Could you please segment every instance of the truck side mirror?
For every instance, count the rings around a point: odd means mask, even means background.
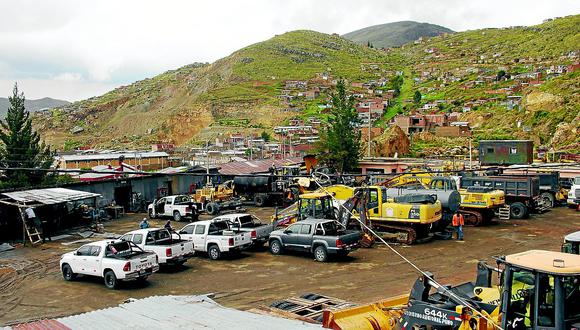
[[[286,234],[290,234],[293,232],[289,230],[284,230],[284,232],[282,233]]]
[[[563,243],[561,247],[561,252],[566,253],[573,253],[572,248],[572,244],[570,243]]]

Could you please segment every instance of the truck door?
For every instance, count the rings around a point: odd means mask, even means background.
[[[165,198],[164,215],[171,215],[173,214],[174,206],[174,198],[170,197],[166,197],[168,198]]]
[[[100,276],[102,273],[102,264],[101,247],[97,246],[91,246],[90,254],[87,258],[87,266],[91,274],[91,275]]]
[[[158,215],[164,215],[165,208],[166,198],[161,198],[156,202],[154,207],[155,209],[155,213]]]
[[[78,273],[79,274],[87,275],[91,275],[91,271],[89,269],[89,264],[88,257],[91,253],[91,247],[90,245],[86,245],[81,247],[76,251],[76,265],[78,269],[73,269],[73,271]]]
[[[302,224],[301,228],[296,240],[297,248],[301,248],[306,251],[310,251],[312,244],[312,231],[313,229],[311,224]]]
[[[206,232],[207,228],[206,229],[207,225],[203,224],[197,224],[196,226],[195,224],[194,234],[192,235],[192,239],[196,248],[197,249],[201,251],[206,252],[207,251],[206,242],[207,236]]]
[[[283,244],[288,247],[292,249],[296,249],[301,250],[302,248],[300,245],[299,241],[301,229],[303,225],[301,224],[293,224],[285,229],[284,231]]]

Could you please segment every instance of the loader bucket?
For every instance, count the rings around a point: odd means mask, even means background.
[[[323,314],[323,327],[336,330],[359,329],[381,329],[390,330],[395,328],[407,305],[408,299],[408,295],[402,295],[390,299],[366,305],[343,309],[337,311],[325,310]]]

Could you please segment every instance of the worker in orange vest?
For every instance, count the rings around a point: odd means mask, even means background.
[[[464,219],[463,215],[458,212],[453,216],[452,221],[452,225],[455,230],[457,234],[457,239],[461,241],[463,240],[463,230],[462,228],[464,224]]]

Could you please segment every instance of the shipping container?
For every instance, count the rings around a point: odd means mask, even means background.
[[[479,160],[481,165],[504,165],[531,164],[533,161],[533,141],[529,140],[483,140],[479,142]]]

